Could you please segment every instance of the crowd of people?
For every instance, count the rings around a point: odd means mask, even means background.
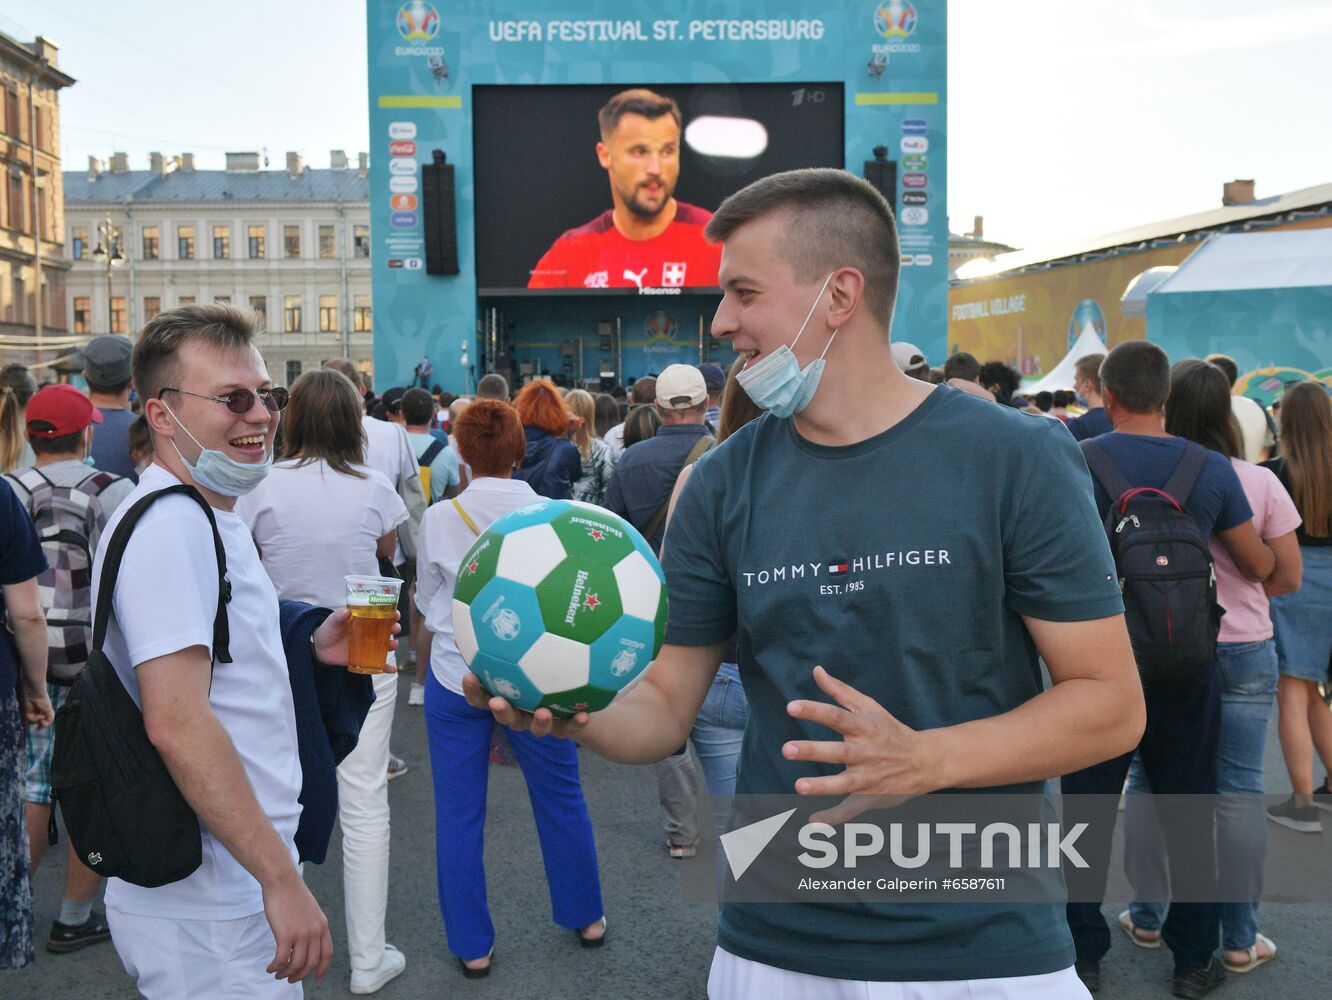
[[[1070,388],[1027,396],[1013,367],[958,352],[935,368],[913,344],[888,339],[899,269],[893,216],[878,192],[842,171],[809,170],[763,179],[723,203],[707,230],[725,249],[714,329],[738,354],[733,366],[676,364],[606,394],[487,374],[467,398],[428,389],[428,359],[407,386],[375,395],[345,358],[275,387],[254,345],[257,317],[227,304],[189,305],[155,317],[136,338],[96,337],[86,350],[86,393],[67,385],[36,386],[22,367],[0,374],[0,581],[9,636],[0,634],[0,867],[0,967],[20,968],[35,957],[30,881],[52,822],[53,718],[90,651],[92,607],[112,605],[103,651],[139,707],[147,733],[203,826],[203,865],[189,878],[153,889],[111,879],[99,914],[101,879],[70,850],[61,905],[45,946],[58,954],[110,940],[145,997],[294,996],[333,960],[327,918],[300,875],[327,847],[297,834],[303,815],[324,807],[340,822],[350,991],[373,994],[405,970],[409,958],[384,938],[389,889],[389,781],[407,768],[391,751],[400,671],[409,674],[408,705],[423,707],[435,799],[436,869],[446,945],[466,978],[486,977],[503,942],[488,909],[483,855],[489,762],[497,720],[528,785],[555,922],[586,948],[602,947],[610,932],[578,748],[626,764],[655,764],[666,854],[688,859],[710,830],[725,831],[731,794],[920,795],[954,788],[1039,792],[1055,777],[1092,824],[1085,870],[1068,871],[1069,903],[722,904],[709,996],[839,998],[870,982],[915,982],[922,997],[1070,997],[1096,991],[1112,935],[1102,909],[1118,795],[1126,788],[1129,875],[1141,896],[1117,920],[1135,946],[1172,950],[1175,996],[1198,997],[1277,956],[1257,917],[1268,823],[1315,835],[1332,805],[1332,715],[1324,700],[1332,651],[1332,404],[1322,383],[1288,386],[1276,416],[1239,394],[1230,358],[1171,360],[1145,340],[1080,359]],[[495,520],[542,497],[598,504],[632,522],[663,562],[671,603],[663,650],[643,682],[604,712],[561,720],[520,712],[482,689],[454,643],[453,600],[463,554]],[[297,736],[304,706],[294,661],[320,672],[348,661],[346,575],[401,578],[400,630],[383,673],[364,683],[354,745],[310,765]],[[1148,512],[1207,560],[1199,614],[1203,660],[1159,659],[1150,629],[1160,609],[1141,598],[1117,538],[1147,493],[1162,501]],[[223,593],[209,519],[187,496],[163,496],[133,526],[117,576],[101,581],[107,542],[136,501],[177,483],[193,485],[212,509],[228,582]],[[1269,810],[1242,807],[1264,788],[1263,750],[1273,709],[1293,793]],[[216,656],[214,621],[221,601],[231,619],[230,660]],[[1147,809],[1146,793],[1200,795],[1185,809]],[[891,557],[834,561],[842,580],[803,570],[865,551]]]

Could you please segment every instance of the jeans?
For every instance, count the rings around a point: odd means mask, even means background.
[[[495,929],[488,910],[483,852],[491,734],[495,723],[489,712],[472,707],[461,696],[444,688],[430,671],[427,675],[424,705],[435,795],[437,881],[449,950],[468,961],[485,957],[494,945]],[[525,779],[537,827],[555,924],[572,929],[586,928],[604,915],[592,827],[580,782],[577,749],[572,739],[538,738],[529,733],[505,730]]]
[[[343,880],[349,957],[352,970],[375,970],[384,959],[390,847],[390,813],[387,790],[387,772],[390,734],[396,706],[397,675],[385,673],[372,678],[376,697],[361,729],[357,746],[337,767],[339,820],[343,835]]]
[[[1172,798],[1157,804],[1165,812],[1168,854],[1181,858],[1177,870],[1172,872],[1172,889],[1181,899],[1216,899],[1213,793],[1216,787],[1216,761],[1220,723],[1220,678],[1212,670],[1191,681],[1177,684],[1144,686],[1148,722],[1138,752],[1153,789]],[[1090,824],[1078,844],[1089,868],[1065,867],[1070,901],[1066,911],[1078,962],[1099,961],[1110,948],[1110,934],[1099,903],[1104,897],[1119,797],[1133,754],[1129,753],[1062,777],[1065,830],[1080,821]],[[1219,907],[1213,902],[1181,902],[1170,908],[1161,935],[1174,954],[1176,970],[1202,969],[1209,964],[1219,936]]]
[[[1221,723],[1217,754],[1217,860],[1224,897],[1241,901],[1220,904],[1222,947],[1242,952],[1255,944],[1258,927],[1257,913],[1267,835],[1267,821],[1263,806],[1263,762],[1267,728],[1275,700],[1278,673],[1275,641],[1270,639],[1253,642],[1218,644],[1218,663],[1221,686]],[[1166,861],[1164,841],[1154,813],[1138,795],[1152,790],[1139,760],[1135,760],[1130,772],[1125,814],[1126,836],[1126,873],[1133,884],[1162,884]],[[1135,902],[1129,907],[1134,924],[1145,930],[1160,929],[1166,910],[1166,902]]]
[[[708,792],[711,797],[716,831],[720,835],[724,830],[736,784],[737,768],[749,713],[747,700],[740,678],[738,666],[733,663],[722,663],[706,697],[692,731],[691,739],[704,773]]]

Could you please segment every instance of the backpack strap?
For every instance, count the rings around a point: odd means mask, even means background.
[[[1176,501],[1181,508],[1187,509],[1187,502],[1208,459],[1208,451],[1197,443],[1186,440],[1184,451],[1169,479],[1162,490]]]
[[[1088,468],[1107,494],[1112,508],[1123,495],[1134,489],[1102,446],[1093,439],[1087,439],[1080,443]]]
[[[418,457],[418,465],[429,467],[435,458],[441,453],[445,446],[445,444],[437,439],[434,439],[424,452]]]
[[[179,494],[194,500],[202,509],[212,529],[219,574],[219,593],[217,610],[214,622],[213,645],[214,660],[226,663],[232,662],[229,647],[229,626],[226,606],[231,597],[231,586],[226,574],[226,559],[224,547],[211,507],[194,486],[179,484],[143,496],[126,512],[109,541],[103,563],[94,622],[93,649],[102,652],[113,604],[114,587],[125,550],[135,527],[146,511],[154,502],[166,495]]]
[[[451,502],[459,515],[464,522],[474,534],[479,537],[482,534],[480,530],[461,505],[457,498],[453,498]]]
[[[685,468],[690,466],[700,458],[716,443],[714,438],[708,434],[700,437],[686,457],[677,475]],[[650,540],[655,534],[658,528],[668,513],[670,500],[670,494],[655,515],[644,532],[644,538]]]
[[[40,490],[56,488],[54,483],[33,465],[22,470],[17,470],[9,474],[9,478],[23,486],[31,498]]]

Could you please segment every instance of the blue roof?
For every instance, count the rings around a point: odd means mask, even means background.
[[[120,203],[129,200],[137,204],[154,203],[276,202],[368,202],[368,176],[360,176],[356,169],[307,169],[294,177],[284,170],[238,172],[221,170],[173,171],[164,175],[148,170],[117,173],[104,172],[91,179],[85,171],[64,171],[63,178],[66,205]]]

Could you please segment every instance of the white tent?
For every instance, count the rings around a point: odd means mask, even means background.
[[[1053,391],[1057,389],[1069,389],[1073,387],[1075,366],[1080,359],[1088,355],[1099,353],[1106,354],[1106,347],[1089,321],[1084,326],[1076,342],[1062,360],[1048,373],[1038,380],[1022,386],[1021,392],[1028,396],[1040,391]]]

